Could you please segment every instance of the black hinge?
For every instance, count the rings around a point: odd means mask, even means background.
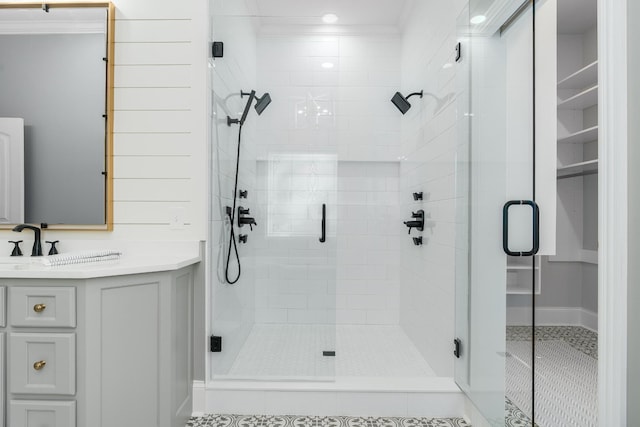
[[[453,353],[456,358],[460,358],[461,354],[461,340],[457,338],[455,339],[454,340],[454,351]]]
[[[221,352],[222,350],[222,337],[220,336],[213,336],[213,334],[210,338],[210,352]]]
[[[215,58],[222,58],[224,55],[224,46],[223,42],[213,42],[212,45],[212,57]]]
[[[459,44],[458,42],[455,48],[456,54],[455,62],[460,62],[462,53],[462,49],[460,41]]]

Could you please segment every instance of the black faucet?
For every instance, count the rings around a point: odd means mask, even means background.
[[[22,232],[22,230],[27,229],[33,230],[35,235],[35,239],[32,250],[31,256],[43,256],[41,244],[41,231],[38,227],[25,224],[21,224],[13,228],[13,231],[18,232]]]
[[[241,227],[245,225],[249,225],[251,230],[253,225],[257,225],[257,224],[254,218],[248,216],[250,213],[250,209],[246,209],[242,207],[238,207],[238,226]]]
[[[410,235],[412,229],[415,228],[419,231],[423,231],[424,229],[424,212],[423,210],[419,210],[416,212],[412,212],[412,218],[414,218],[415,219],[409,221],[405,221],[404,223],[409,229],[409,233]]]

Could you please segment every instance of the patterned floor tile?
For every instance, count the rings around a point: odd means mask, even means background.
[[[507,397],[505,400],[505,427],[531,427],[532,425],[531,419],[523,412]]]
[[[207,415],[191,418],[185,427],[225,427],[229,426],[236,427],[313,427],[471,427],[464,419],[460,418],[443,419],[427,418],[359,417],[283,416],[251,416],[229,415]]]
[[[598,358],[598,333],[579,326],[539,326],[535,328],[536,341],[556,340],[561,339],[576,349],[591,357]],[[507,341],[524,341],[531,340],[532,328],[528,326],[508,326],[506,337]]]
[[[581,327],[567,326],[535,327],[535,375],[535,421],[541,427],[550,427],[574,425],[584,427],[597,427],[597,333]],[[531,422],[526,415],[531,413],[531,365],[532,329],[528,327],[507,327],[506,392],[509,400],[507,404],[507,425],[522,425],[530,426]]]

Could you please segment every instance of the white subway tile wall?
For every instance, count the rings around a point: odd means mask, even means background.
[[[397,35],[323,36],[270,34],[258,36],[258,85],[261,90],[270,92],[274,102],[259,122],[258,159],[258,185],[260,189],[260,216],[267,227],[261,230],[257,250],[256,292],[257,322],[282,323],[397,324],[399,319],[399,235],[402,230],[398,209],[400,128],[400,117],[388,100],[400,84],[399,56],[400,40]],[[319,244],[322,202],[327,204],[327,244]]]
[[[402,93],[425,90],[424,98],[410,98],[413,106],[404,117],[402,123],[402,160],[400,170],[401,210],[405,215],[422,208],[426,213],[426,222],[423,247],[416,247],[409,239],[403,239],[401,247],[400,325],[439,376],[453,376],[452,341],[454,337],[455,316],[455,253],[456,247],[455,206],[461,200],[456,193],[455,171],[457,143],[455,124],[457,119],[455,84],[456,67],[454,53],[456,42],[456,20],[462,9],[463,1],[456,1],[453,5],[448,2],[417,2],[406,24],[402,47]],[[424,200],[415,202],[411,196],[412,192],[424,192]]]

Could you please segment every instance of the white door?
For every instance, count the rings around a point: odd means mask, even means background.
[[[24,120],[20,118],[0,118],[0,223],[11,224],[19,224],[24,222]]]

